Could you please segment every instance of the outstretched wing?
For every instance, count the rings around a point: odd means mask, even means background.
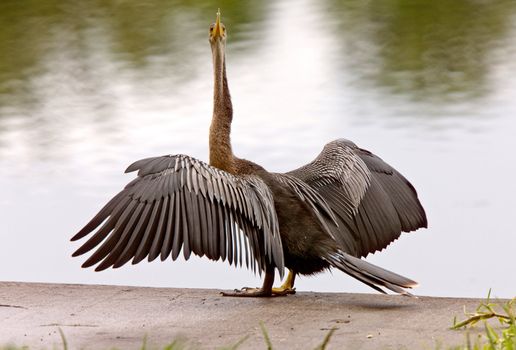
[[[174,261],[182,251],[186,260],[192,253],[215,260],[227,259],[230,264],[242,266],[244,258],[247,266],[261,273],[269,263],[278,268],[282,275],[284,266],[282,244],[272,194],[264,182],[256,176],[236,176],[213,167],[201,161],[185,155],[170,155],[139,160],[129,166],[126,172],[138,171],[138,177],[127,185],[123,190],[107,203],[93,219],[71,239],[76,240],[96,231],[72,256],[81,255],[98,246],[97,250],[84,262],[83,267],[88,267],[101,262],[95,269],[99,271],[111,267],[117,268],[132,259],[133,265],[146,258],[151,261],[160,256],[163,261],[170,255]]]
[[[340,139],[328,143],[316,159],[310,163],[298,169],[292,171],[288,174],[303,180],[313,188],[323,197],[334,212],[338,226],[329,225],[333,235],[345,251],[355,256],[365,256],[369,253],[382,249],[400,236],[401,232],[408,232],[427,225],[426,214],[418,199],[416,190],[401,174],[378,157],[368,151],[359,148],[352,142],[344,139]]]

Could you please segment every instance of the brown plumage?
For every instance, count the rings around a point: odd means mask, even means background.
[[[361,260],[367,254],[384,248],[402,233],[427,226],[426,216],[413,186],[398,172],[373,154],[344,139],[336,140],[326,145],[320,155],[311,163],[285,174],[271,173],[255,163],[233,156],[230,137],[233,112],[226,75],[225,54],[226,30],[217,13],[217,20],[210,28],[210,43],[212,48],[214,71],[214,107],[209,136],[210,165],[186,155],[173,155],[143,159],[132,164],[126,172],[138,171],[138,176],[107,204],[72,240],[76,240],[96,231],[73,255],[80,255],[98,247],[82,266],[87,267],[97,264],[96,270],[119,267],[131,260],[133,264],[147,258],[150,262],[159,256],[163,261],[170,255],[174,261],[181,252],[187,260],[192,253],[215,260],[221,259],[235,265],[244,265],[265,275],[263,287],[222,294],[234,296],[268,296],[294,293],[295,274],[312,274],[334,267],[382,292],[384,287],[398,293],[409,294],[403,289],[415,286],[416,282]],[[291,270],[287,279],[281,288],[272,288],[276,268],[283,276],[284,266]]]

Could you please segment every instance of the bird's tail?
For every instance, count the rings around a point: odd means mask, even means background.
[[[340,251],[325,258],[331,265],[382,293],[386,294],[386,292],[381,288],[384,287],[392,291],[404,295],[413,296],[403,288],[412,288],[418,286],[418,283],[412,280],[372,264],[343,252]]]

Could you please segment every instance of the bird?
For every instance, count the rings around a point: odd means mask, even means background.
[[[249,297],[282,296],[295,293],[294,281],[297,275],[311,275],[331,269],[339,270],[382,293],[392,292],[411,296],[408,290],[418,285],[415,281],[367,262],[364,258],[370,253],[382,250],[403,233],[427,227],[427,216],[414,187],[406,178],[376,155],[345,139],[330,141],[312,162],[286,173],[269,172],[260,165],[234,155],[230,138],[233,109],[226,71],[226,27],[221,21],[220,8],[215,21],[209,28],[209,42],[211,47],[214,77],[213,113],[209,130],[209,164],[185,154],[168,155],[137,160],[127,168],[126,173],[137,171],[137,176],[106,204],[71,240],[89,237],[71,256],[78,256],[97,248],[81,266],[87,268],[97,264],[95,271],[120,267],[130,261],[134,264],[146,259],[150,262],[158,258],[175,260],[182,254],[187,261],[192,254],[214,260],[226,261],[231,265],[244,266],[263,277],[262,287],[222,292],[224,296]],[[276,270],[283,279],[286,268],[289,273],[281,287],[273,287]]]

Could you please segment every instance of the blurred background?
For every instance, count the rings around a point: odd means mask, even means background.
[[[104,0],[2,0],[0,10],[0,280],[17,281],[118,284],[144,286],[230,288],[261,285],[260,278],[248,271],[204,259],[163,263],[145,263],[97,273],[79,268],[84,259],[69,257],[79,245],[68,240],[135,175],[123,175],[125,168],[136,159],[181,152],[207,161],[208,131],[212,109],[212,63],[207,31],[219,6],[228,31],[227,66],[235,113],[232,139],[236,155],[255,161],[270,171],[284,172],[311,161],[331,139],[347,138],[380,156],[404,174],[418,190],[429,219],[429,229],[403,235],[386,250],[369,256],[368,260],[421,282],[418,295],[483,297],[491,287],[495,296],[512,297],[516,294],[516,233],[514,228],[516,185],[516,2],[497,0],[388,0],[380,2],[359,0],[201,1],[157,0],[152,1]],[[297,290],[368,292],[373,291],[338,271],[298,279]]]

